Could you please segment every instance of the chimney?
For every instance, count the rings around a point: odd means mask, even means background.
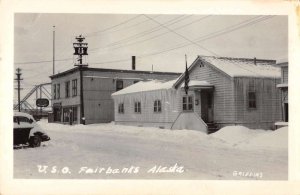
[[[135,56],[132,56],[132,70],[135,70],[136,69],[136,65],[135,62],[136,64],[135,60]]]
[[[256,57],[254,57],[254,65],[256,65],[257,64],[256,59]]]

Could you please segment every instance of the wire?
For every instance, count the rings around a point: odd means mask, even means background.
[[[97,31],[90,33],[87,34],[86,37],[90,37],[98,35],[96,34],[98,33],[102,33],[109,30],[121,25],[125,24],[143,15],[138,15],[136,16],[131,18],[127,20],[112,26],[102,30]]]
[[[148,17],[150,19],[166,28],[170,31],[181,37],[186,40],[198,46],[204,50],[209,52],[210,53],[214,54],[214,55],[218,56],[219,55],[214,52],[200,45],[196,42],[195,42],[180,34],[164,25],[160,23],[154,19],[144,14],[144,16]]]
[[[158,31],[162,29],[160,26],[159,26],[152,28],[130,36],[126,38],[109,44],[104,47],[93,48],[89,51],[92,52],[99,49],[103,49],[115,46],[121,44],[123,43],[121,42],[127,42],[133,39],[139,38],[145,36],[150,33]],[[192,16],[190,15],[188,16],[180,16],[170,20],[164,23],[165,24],[171,25],[177,23],[182,20],[187,19],[185,18]],[[170,22],[174,21],[175,19],[175,22],[168,24]],[[177,19],[180,18],[182,19]],[[181,18],[182,17],[184,18]]]

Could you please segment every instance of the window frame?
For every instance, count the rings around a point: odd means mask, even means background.
[[[194,110],[194,97],[191,95],[186,95],[182,97],[182,108],[183,112],[193,112]],[[183,100],[186,99],[186,101]]]
[[[118,106],[118,113],[120,114],[124,114],[124,103],[119,103]]]
[[[247,108],[251,110],[253,110],[257,109],[257,99],[256,95],[255,84],[253,80],[249,82],[247,94]]]
[[[60,84],[57,84],[56,91],[57,89],[57,99],[60,99]]]
[[[122,80],[118,80],[120,79],[116,80],[116,91],[122,90],[124,87],[124,81]],[[119,84],[121,84],[121,88],[120,89]]]
[[[77,79],[73,79],[72,82],[72,97],[77,96]]]
[[[154,108],[153,109],[154,113],[161,113],[162,111],[162,107],[161,100],[160,99],[156,99],[154,102]]]
[[[135,101],[134,104],[134,113],[142,114],[141,113],[141,102],[139,101]]]
[[[54,84],[53,87],[53,93],[54,91],[53,95],[53,99],[56,99],[56,93],[57,95],[56,90],[56,84]]]
[[[70,97],[70,81],[66,81],[65,84],[65,97],[68,98]]]

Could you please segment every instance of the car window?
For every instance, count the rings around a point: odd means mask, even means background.
[[[13,117],[13,121],[14,123],[18,123],[18,121],[17,117]]]
[[[20,123],[21,122],[30,123],[29,119],[28,118],[23,116],[19,116],[18,118]]]

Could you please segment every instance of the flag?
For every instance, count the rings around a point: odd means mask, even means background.
[[[185,88],[185,93],[188,94],[188,92],[189,86],[188,86],[190,79],[189,80],[189,75],[187,65],[187,59],[186,58],[187,58],[185,54],[185,57],[186,64],[185,77],[185,83],[184,90]]]

